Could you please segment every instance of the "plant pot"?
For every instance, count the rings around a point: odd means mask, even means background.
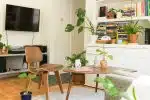
[[[28,92],[28,93],[24,91],[20,93],[21,97],[21,100],[32,100],[32,92]]]
[[[116,44],[116,39],[112,39],[111,42],[112,44]]]
[[[4,47],[3,46],[2,53],[4,54],[8,54],[8,48]]]
[[[109,66],[107,66],[107,61],[105,60],[101,60],[100,63],[100,67],[105,69]]]
[[[95,44],[97,39],[98,39],[98,35],[90,35],[90,44]]]
[[[137,34],[131,34],[130,33],[129,38],[130,43],[137,43]]]
[[[0,49],[0,55],[3,54],[2,50],[4,49]]]
[[[122,13],[121,12],[117,12],[117,18],[122,18]]]

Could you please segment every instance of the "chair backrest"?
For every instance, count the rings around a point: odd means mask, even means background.
[[[28,64],[34,63],[41,62],[43,58],[42,53],[39,47],[33,46],[25,46],[25,49],[26,61]]]
[[[33,73],[37,73],[40,65],[38,64],[41,62],[43,58],[42,53],[39,47],[35,46],[25,46],[25,48],[26,62],[27,62],[29,71]]]

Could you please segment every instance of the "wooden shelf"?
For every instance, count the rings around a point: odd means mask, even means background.
[[[96,3],[102,3],[107,4],[112,3],[125,2],[131,2],[131,0],[96,0]],[[136,2],[140,0],[132,0],[132,2]]]
[[[100,22],[119,22],[123,21],[121,22],[125,21],[138,20],[146,20],[150,21],[150,16],[142,16],[140,17],[134,17],[130,18],[132,17],[127,18],[129,17],[125,18],[121,18],[111,19],[107,19],[103,17],[98,17],[97,20],[98,24]]]

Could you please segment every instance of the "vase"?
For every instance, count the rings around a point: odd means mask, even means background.
[[[131,34],[130,33],[129,38],[130,43],[137,43],[137,34]]]
[[[90,35],[90,44],[95,44],[97,39],[98,39],[98,35]]]
[[[107,66],[107,61],[103,59],[103,60],[100,61],[100,67],[105,69],[109,66]]]

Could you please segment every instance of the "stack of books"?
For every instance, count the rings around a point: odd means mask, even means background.
[[[136,5],[136,11],[137,9],[136,13],[137,11],[137,16],[150,16],[150,0],[140,0],[142,1],[138,1]]]

